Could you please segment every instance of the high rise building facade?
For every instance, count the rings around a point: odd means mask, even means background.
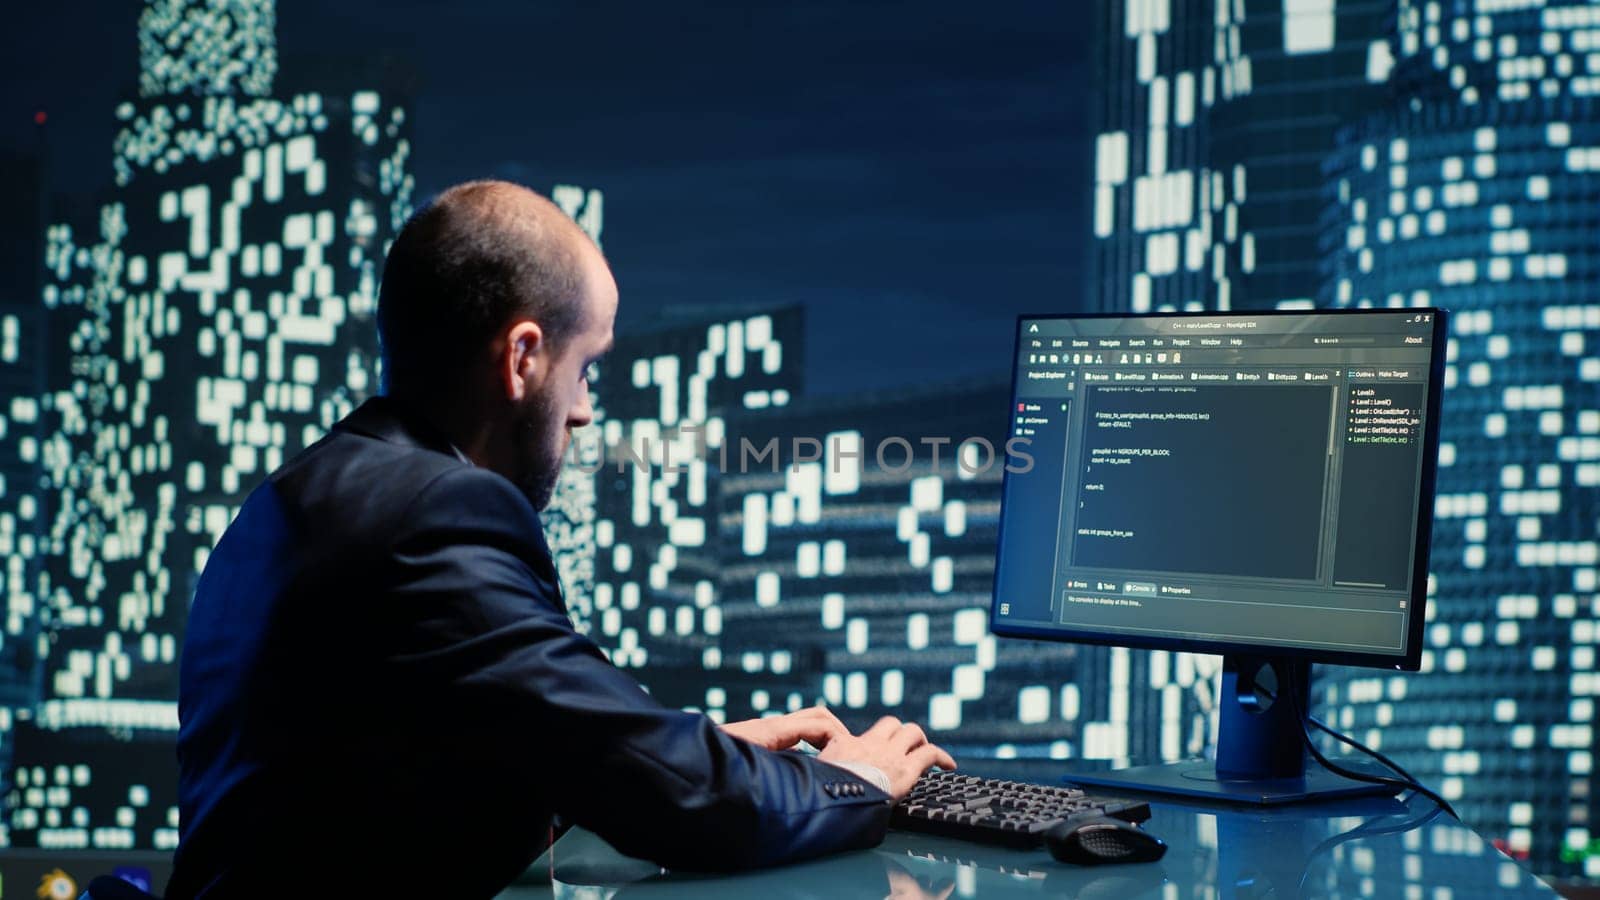
[[[170,848],[177,843],[175,768],[177,653],[195,575],[248,489],[376,388],[375,304],[383,254],[411,205],[406,111],[380,90],[276,93],[275,9],[271,0],[222,4],[152,0],[139,18],[140,95],[121,104],[112,158],[115,186],[93,220],[52,223],[44,233],[44,282],[34,303],[43,340],[25,345],[16,335],[21,319],[0,320],[0,359],[48,349],[43,389],[11,396],[7,428],[35,430],[6,436],[19,465],[37,467],[39,479],[8,481],[0,521],[12,565],[39,565],[34,577],[6,579],[6,640],[30,640],[38,666],[37,697],[7,710],[0,736],[14,757],[6,774],[8,844],[57,848]],[[41,521],[30,550],[19,526]]]
[[[1600,6],[1584,2],[1457,4],[1401,0],[1394,23],[1393,104],[1345,130],[1327,164],[1324,304],[1364,306],[1438,305],[1452,310],[1432,566],[1433,599],[1422,675],[1384,679],[1351,670],[1328,682],[1326,698],[1346,726],[1381,743],[1451,798],[1471,822],[1542,873],[1600,876],[1600,842],[1594,841],[1594,699],[1600,690],[1594,655],[1600,620],[1596,597],[1600,555],[1600,261],[1594,240],[1600,225]]]
[[[1090,306],[1118,310],[1437,304],[1454,308],[1426,674],[1414,678],[1328,669],[1319,697],[1336,722],[1395,754],[1456,800],[1469,819],[1543,872],[1600,874],[1592,828],[1594,647],[1599,630],[1595,489],[1600,482],[1595,232],[1600,154],[1600,6],[1578,3],[1360,2],[1337,0],[1122,0],[1095,5],[1101,45]],[[383,252],[412,205],[407,110],[384,85],[280,91],[272,0],[150,0],[140,21],[140,96],[118,107],[113,191],[93,215],[42,230],[43,282],[28,299],[0,298],[0,551],[4,551],[0,705],[8,845],[168,848],[177,840],[172,768],[177,649],[192,581],[247,489],[377,387],[374,305]],[[1218,666],[1214,657],[996,640],[986,630],[1008,397],[1001,383],[817,400],[803,394],[804,322],[795,308],[743,312],[621,338],[596,389],[601,442],[579,439],[545,521],[576,622],[665,702],[731,720],[825,701],[861,722],[886,713],[925,722],[938,740],[967,755],[1039,756],[1108,765],[1180,759],[1209,744]],[[551,196],[599,241],[604,214],[600,192],[559,186]]]
[[[1236,309],[1270,308],[1288,301],[1312,302],[1320,273],[1317,249],[1323,163],[1339,126],[1383,104],[1392,57],[1385,36],[1392,5],[1382,0],[1119,0],[1095,5],[1097,65],[1101,78],[1095,98],[1095,154],[1091,272],[1086,306],[1105,310]]]
[[[587,630],[591,623],[595,581],[597,507],[599,483],[596,478],[601,449],[599,441],[579,440],[570,456],[576,465],[566,466],[560,474],[549,505],[541,514],[541,521],[565,595],[578,627]],[[589,237],[600,246],[604,225],[604,199],[601,191],[570,185],[556,185],[551,192],[551,199],[576,221]],[[591,401],[597,420],[606,418],[605,406],[598,393],[591,389]]]
[[[1208,741],[1214,659],[997,639],[988,630],[1002,469],[1007,464],[1008,386],[1001,382],[812,399],[801,394],[803,331],[798,308],[722,317],[619,339],[599,383],[607,463],[597,472],[595,590],[592,602],[571,604],[616,663],[633,668],[658,699],[729,721],[825,702],[858,726],[887,714],[923,723],[936,740],[966,757],[1071,759],[1089,767],[1192,755]]]
[[[36,494],[42,470],[37,459],[23,459],[23,442],[38,443],[40,436],[37,400],[44,387],[46,356],[38,299],[42,272],[40,262],[44,231],[42,161],[36,157],[0,156],[0,203],[13,213],[0,224],[0,561],[0,607],[6,614],[0,629],[0,731],[37,698],[39,685],[38,628],[30,593],[40,571],[44,518]],[[10,770],[12,742],[0,741],[0,774]]]
[[[1312,304],[1321,275],[1319,250],[1324,192],[1321,168],[1341,125],[1383,105],[1392,58],[1385,36],[1390,10],[1386,2],[1270,0],[1126,0],[1095,5],[1097,90],[1094,95],[1095,152],[1090,268],[1084,307],[1104,311],[1236,310]],[[1219,658],[1189,654],[1112,649],[1078,673],[1084,690],[1110,698],[1120,716],[1111,732],[1128,750],[1114,758],[1144,763],[1181,759],[1210,744],[1221,668]]]
[[[1455,801],[1469,822],[1542,873],[1600,875],[1599,844],[1592,835],[1594,662],[1600,426],[1593,383],[1600,378],[1594,347],[1600,274],[1592,248],[1599,177],[1600,8],[1588,2],[1355,3],[1344,0],[1130,0],[1101,6],[1103,92],[1098,121],[1092,296],[1100,308],[1126,310],[1438,305],[1452,310],[1424,673],[1411,677],[1354,669],[1323,669],[1319,699],[1335,722],[1395,756]]]
[[[716,461],[727,446],[729,417],[749,408],[785,407],[800,389],[796,352],[803,326],[798,308],[672,325],[620,336],[603,366],[596,392],[601,404],[597,428],[574,439],[569,466],[595,482],[593,588],[591,596],[569,596],[569,605],[579,623],[619,667],[636,671],[662,703],[701,709],[723,666],[720,645],[723,600],[720,584],[723,562],[718,522],[721,470]]]

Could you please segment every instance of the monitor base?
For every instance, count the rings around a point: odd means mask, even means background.
[[[1315,802],[1366,796],[1391,796],[1400,793],[1400,786],[1348,779],[1318,767],[1308,768],[1303,777],[1292,778],[1237,780],[1219,778],[1211,760],[1192,760],[1184,762],[1136,767],[1104,772],[1068,774],[1064,780],[1111,794],[1125,793],[1154,794],[1211,801],[1268,806]]]
[[[1216,758],[1069,776],[1067,780],[1101,789],[1265,806],[1398,794],[1399,785],[1348,779],[1307,761],[1304,714],[1310,707],[1310,664],[1304,660],[1227,654],[1223,659]]]

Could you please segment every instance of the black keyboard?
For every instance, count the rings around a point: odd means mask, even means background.
[[[1150,818],[1150,808],[1146,802],[1092,795],[1071,785],[1053,786],[984,778],[934,770],[926,773],[894,810],[890,826],[899,829],[1019,847],[1039,846],[1046,831],[1068,819],[1092,816],[1110,816],[1137,823]]]

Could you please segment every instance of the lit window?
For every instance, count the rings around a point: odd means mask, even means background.
[[[1324,52],[1333,48],[1335,37],[1334,0],[1284,0],[1283,11],[1284,52],[1291,55]]]

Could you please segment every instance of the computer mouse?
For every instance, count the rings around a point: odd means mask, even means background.
[[[1110,817],[1095,817],[1067,821],[1045,833],[1045,844],[1051,855],[1059,861],[1077,865],[1093,865],[1111,863],[1151,862],[1161,859],[1168,847],[1163,841],[1134,824]]]

